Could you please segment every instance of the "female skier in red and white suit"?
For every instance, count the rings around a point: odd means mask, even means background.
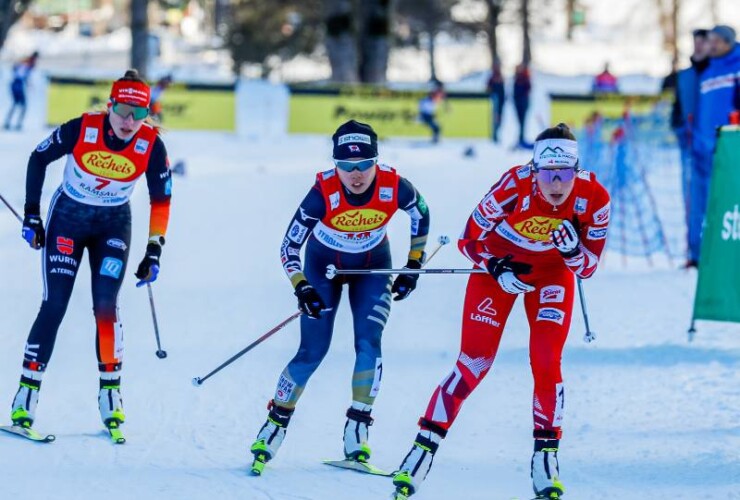
[[[565,490],[559,479],[557,457],[563,414],[564,390],[561,369],[561,356],[570,325],[576,285],[574,275],[583,279],[593,276],[604,246],[609,219],[610,202],[608,193],[591,172],[578,169],[578,142],[565,124],[544,130],[538,137],[531,163],[508,170],[486,195],[473,212],[458,243],[462,253],[478,267],[489,270],[489,274],[472,274],[468,280],[463,311],[461,350],[453,371],[437,387],[419,424],[420,430],[414,445],[394,477],[398,499],[412,495],[428,472],[439,442],[446,434],[466,399],[489,371],[493,363],[508,316],[518,295],[524,293],[524,304],[530,327],[530,361],[534,379],[533,409],[535,450],[532,462],[533,487],[538,498],[560,498]]]

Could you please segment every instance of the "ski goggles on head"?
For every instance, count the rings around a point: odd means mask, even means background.
[[[334,163],[337,168],[346,172],[351,172],[356,169],[361,172],[365,172],[376,165],[378,157],[373,158],[357,160],[341,160],[333,159]]]
[[[535,169],[534,173],[538,181],[545,183],[553,183],[556,179],[562,182],[568,182],[573,180],[576,176],[578,170],[577,167],[562,166],[564,167],[548,168],[543,168]]]
[[[134,120],[142,120],[146,118],[149,114],[149,107],[136,106],[128,104],[113,101],[111,106],[112,111],[123,118],[127,118],[130,114]]]

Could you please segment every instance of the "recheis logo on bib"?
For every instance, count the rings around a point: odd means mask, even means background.
[[[129,177],[135,173],[135,165],[128,159],[120,155],[101,151],[93,151],[82,154],[82,167],[89,172],[95,175],[112,179],[124,179]]]
[[[555,230],[562,222],[562,219],[545,217],[531,217],[515,224],[514,227],[518,233],[527,238],[539,241],[549,241],[551,232]]]
[[[346,211],[333,217],[330,222],[334,228],[344,231],[349,231],[354,232],[371,230],[380,227],[384,223],[387,218],[387,214],[383,212],[372,209],[363,209],[359,210],[354,210]]]

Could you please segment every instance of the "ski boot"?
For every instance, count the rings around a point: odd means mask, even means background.
[[[31,379],[24,376],[21,379],[19,388],[14,398],[11,411],[11,418],[13,425],[25,428],[31,428],[35,418],[35,413],[38,401],[40,385],[40,381]]]
[[[101,419],[108,432],[111,439],[114,444],[124,444],[126,440],[120,428],[125,421],[125,417],[120,389],[120,375],[114,378],[105,376],[105,374],[101,374],[98,402]]]
[[[344,429],[344,452],[346,459],[366,463],[369,459],[371,454],[371,450],[368,444],[369,428],[373,423],[373,419],[370,415],[372,406],[354,400],[351,406],[346,412],[347,420]]]
[[[557,500],[562,498],[564,493],[565,488],[559,478],[559,467],[557,454],[559,445],[559,439],[535,439],[534,446],[534,451],[531,462],[531,476],[533,483],[533,489],[537,499]]]
[[[267,420],[261,428],[255,441],[250,448],[251,453],[255,456],[251,468],[251,474],[257,476],[261,475],[267,462],[273,459],[282,443],[287,431],[287,427],[294,412],[294,408],[279,407],[272,399],[268,405],[269,412]]]
[[[404,459],[399,469],[393,476],[393,483],[396,488],[393,499],[400,500],[405,500],[416,492],[427,475],[432,465],[434,456],[438,448],[440,442],[446,433],[444,429],[439,428],[437,432],[422,428],[417,435],[413,446]],[[423,418],[420,423],[425,422]],[[425,424],[431,424],[429,421]],[[435,428],[439,427],[434,425]]]

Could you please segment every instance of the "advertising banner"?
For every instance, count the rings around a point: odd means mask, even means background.
[[[740,126],[728,126],[722,128],[717,143],[714,160],[709,199],[703,232],[700,262],[693,318],[723,321],[740,322],[740,287],[737,282],[740,275]]]
[[[288,132],[296,133],[332,134],[339,124],[351,119],[371,124],[380,137],[431,137],[431,132],[418,118],[419,101],[427,95],[427,91],[409,91],[370,86],[314,87],[294,85],[290,87],[290,110]],[[450,92],[439,105],[436,114],[443,138],[491,138],[491,107],[490,96],[485,93],[462,93]]]
[[[164,91],[161,98],[162,110],[160,123],[165,129],[180,130],[213,130],[236,131],[235,94],[235,85],[188,84],[175,82]],[[47,123],[51,126],[56,126],[78,116],[83,112],[104,110],[107,103],[112,82],[107,80],[93,80],[62,78],[52,77],[49,82],[47,117]]]

